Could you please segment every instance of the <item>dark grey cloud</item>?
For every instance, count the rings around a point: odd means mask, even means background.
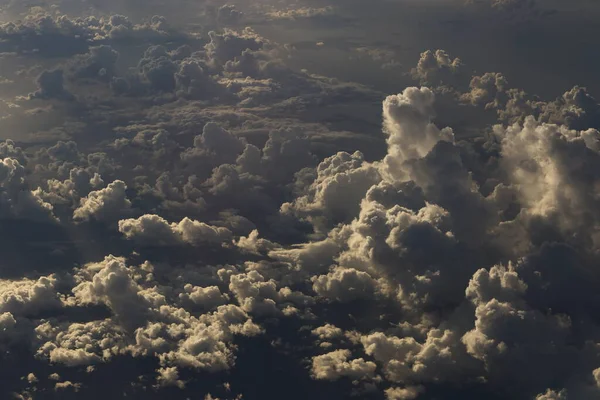
[[[64,72],[60,69],[56,69],[50,71],[46,70],[41,73],[36,80],[38,90],[30,94],[30,99],[54,99],[70,101],[74,100],[74,96],[64,87]]]

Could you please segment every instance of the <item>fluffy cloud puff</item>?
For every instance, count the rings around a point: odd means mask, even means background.
[[[539,124],[530,116],[522,126],[517,124],[507,128],[496,127],[496,131],[502,141],[502,161],[512,177],[512,181],[516,185],[524,211],[531,215],[537,215],[549,218],[556,218],[560,228],[568,232],[575,228],[581,232],[589,232],[588,240],[593,240],[593,232],[596,218],[592,215],[583,216],[580,210],[593,210],[595,178],[593,174],[584,173],[579,163],[572,163],[572,156],[576,154],[589,165],[594,165],[598,159],[597,147],[598,131],[592,129],[580,132],[571,130],[563,126]],[[590,232],[584,227],[590,223]]]
[[[453,59],[443,50],[437,50],[434,52],[429,50],[422,53],[416,67],[412,71],[412,76],[423,85],[441,86],[445,84],[455,86],[461,72],[462,64],[461,60],[457,58]]]
[[[106,188],[91,192],[84,198],[81,198],[80,205],[73,213],[73,218],[80,221],[93,220],[110,222],[114,221],[130,212],[131,206],[131,202],[127,197],[126,191],[127,187],[123,181],[118,180],[109,184]]]
[[[431,122],[434,114],[433,107],[435,96],[431,90],[425,87],[420,89],[416,88],[407,88],[403,93],[385,98],[383,106],[384,129],[387,134],[388,154],[384,160],[386,171],[395,179],[402,179],[402,162],[423,157],[440,141],[454,141],[454,135],[451,128],[439,129]]]
[[[119,221],[119,230],[125,237],[145,244],[162,246],[183,243],[187,243],[192,245],[209,244],[218,244],[231,241],[232,233],[226,228],[212,226],[204,223],[186,218],[178,223],[173,223],[169,224],[166,220],[156,215],[145,215],[135,219],[128,219]]]
[[[73,366],[107,362],[113,357],[124,354],[139,355],[155,355],[166,368],[185,367],[216,371],[230,368],[234,362],[234,350],[230,344],[235,335],[253,336],[261,333],[260,328],[252,322],[246,313],[235,305],[220,305],[213,312],[195,316],[169,302],[151,282],[151,266],[143,265],[138,268],[127,265],[123,259],[110,256],[101,262],[87,265],[77,271],[76,280],[80,282],[72,289],[73,297],[66,300],[70,307],[83,306],[93,304],[106,306],[110,310],[112,317],[83,323],[68,323],[44,322],[37,326],[36,332],[40,340],[40,346],[37,352],[39,357],[47,357],[53,362]],[[159,373],[159,383],[165,379],[164,375],[175,377],[174,370],[169,369]],[[177,379],[172,379],[175,384]]]
[[[362,358],[349,360],[351,353],[349,350],[335,350],[337,351],[314,357],[312,361],[312,375],[317,379],[335,380],[344,377],[348,377],[352,379],[363,379],[373,377],[377,366],[372,362],[363,360]]]
[[[355,216],[359,209],[360,202],[367,190],[381,179],[378,170],[372,165],[364,162],[364,157],[359,151],[353,154],[339,153],[326,159],[316,167],[316,177],[310,186],[302,189],[307,194],[296,199],[294,203],[282,205],[282,212],[292,212],[301,217],[310,219],[315,226],[324,225],[324,228],[329,228],[340,222],[348,222]]]
[[[63,307],[57,289],[57,279],[53,276],[42,277],[37,280],[7,281],[3,281],[0,290],[0,312],[7,313],[17,316],[24,316],[37,315],[44,311],[56,309]]]
[[[25,178],[26,173],[25,169],[16,159],[10,158],[5,158],[0,161],[0,186],[3,190],[0,194],[0,213],[4,218],[13,217],[47,221],[51,221],[55,218],[52,214],[52,206],[43,200],[35,193],[28,190],[28,186]]]

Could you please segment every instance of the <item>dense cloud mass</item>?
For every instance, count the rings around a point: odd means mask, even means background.
[[[600,110],[596,55],[574,57],[571,47],[593,48],[584,38],[598,36],[599,7],[577,0],[569,5],[529,0],[352,2],[331,0],[255,3],[175,0],[73,1],[0,1],[0,278],[0,399],[187,399],[220,400],[318,399],[415,400],[423,399],[600,400]]]

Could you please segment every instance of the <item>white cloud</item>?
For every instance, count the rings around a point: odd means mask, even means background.
[[[407,161],[424,157],[440,141],[454,142],[454,134],[451,128],[438,129],[432,122],[434,114],[433,106],[435,97],[433,91],[426,87],[421,88],[411,87],[396,95],[388,96],[383,103],[383,119],[384,130],[387,135],[388,154],[383,161],[386,172],[394,179],[402,180],[406,178],[401,165]]]
[[[374,295],[376,291],[377,283],[368,273],[352,269],[339,267],[335,267],[330,273],[313,278],[313,290],[319,295],[335,301],[346,302],[359,299],[371,299]]]
[[[21,316],[26,316],[37,315],[44,311],[60,309],[62,307],[62,303],[58,293],[57,286],[58,282],[56,276],[49,276],[47,277],[42,277],[37,280],[6,280],[0,281],[0,312]]]
[[[329,229],[336,224],[342,222],[350,222],[358,212],[361,200],[369,188],[378,183],[381,179],[377,168],[371,164],[365,162],[363,155],[359,151],[352,154],[341,152],[326,159],[316,167],[316,178],[309,186],[303,189],[307,194],[297,198],[293,203],[283,204],[281,208],[283,213],[292,213],[302,218],[308,218],[318,229]]]
[[[158,374],[157,379],[157,384],[162,387],[174,386],[181,389],[185,388],[185,382],[179,379],[179,375],[177,367],[166,367],[164,368],[160,368],[157,370]]]
[[[316,328],[311,331],[312,334],[322,340],[329,340],[338,338],[343,336],[343,331],[339,328],[331,324],[326,324]]]
[[[419,386],[409,386],[404,388],[394,387],[385,390],[386,398],[389,400],[412,400],[417,398],[424,390],[424,388]]]
[[[127,187],[125,183],[120,180],[116,180],[108,185],[106,188],[91,192],[86,197],[81,199],[80,205],[73,213],[73,218],[79,221],[96,220],[101,221],[112,222],[129,213],[131,209],[131,202],[127,197],[126,191]]]
[[[195,246],[206,244],[220,244],[232,241],[232,233],[226,228],[213,226],[202,222],[185,218],[178,223],[169,223],[161,217],[157,215],[146,214],[136,219],[128,219],[119,221],[119,231],[127,238],[143,244],[158,246],[164,246],[187,243]]]

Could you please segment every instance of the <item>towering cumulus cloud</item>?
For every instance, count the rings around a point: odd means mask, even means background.
[[[597,71],[594,54],[566,63],[570,52],[563,45],[578,46],[568,21],[577,15],[581,39],[599,34],[596,24],[585,25],[600,13],[591,3],[563,6],[552,12],[542,1],[484,1],[308,2],[88,1],[0,1],[0,371],[0,399],[168,399],[233,400],[310,399],[420,400],[433,399],[600,400],[600,104],[595,93],[600,83],[571,70],[582,62]],[[474,37],[499,43],[494,48],[473,42]],[[541,50],[526,45],[543,37]],[[543,59],[552,46],[553,63]]]

